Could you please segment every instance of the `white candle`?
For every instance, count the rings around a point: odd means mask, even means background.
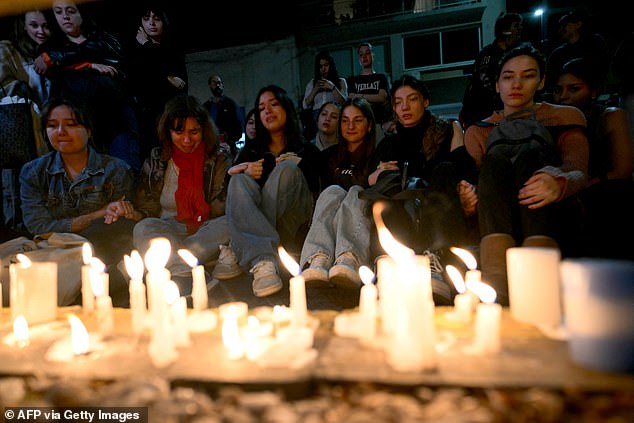
[[[290,299],[289,303],[292,314],[291,324],[297,327],[303,327],[307,325],[308,318],[306,297],[305,280],[300,274],[300,270],[299,266],[281,245],[278,249],[278,253],[284,265],[293,276],[289,281]]]
[[[75,356],[86,354],[89,350],[89,338],[88,333],[85,326],[81,320],[76,316],[71,314],[67,317],[71,327],[71,343],[72,351]]]
[[[33,262],[26,256],[22,254],[17,254],[18,263],[13,263],[9,265],[10,279],[10,303],[12,320],[21,314],[32,324],[46,322],[55,320],[57,316],[57,264],[53,262]]]
[[[147,313],[146,296],[146,288],[142,281],[143,273],[143,262],[137,250],[133,250],[130,255],[124,255],[124,263],[128,274],[131,278],[129,285],[129,298],[133,332],[138,335],[143,332],[146,326]]]
[[[166,308],[167,306],[165,299],[165,286],[171,277],[170,273],[165,267],[171,253],[171,245],[168,239],[160,237],[152,240],[145,256],[145,265],[148,270],[146,279],[147,287],[148,307],[151,321],[152,331],[152,340],[158,340],[159,343],[164,341],[156,339],[165,335],[165,319],[169,318]],[[159,358],[158,365],[163,365],[168,364]]]
[[[90,276],[92,291],[96,297],[95,305],[96,307],[96,314],[99,331],[103,337],[111,334],[114,328],[114,322],[113,307],[111,297],[107,295],[104,295],[104,280],[102,276],[103,271],[93,265],[97,262],[91,262]]]
[[[192,293],[193,309],[197,311],[205,310],[208,306],[208,294],[204,267],[198,264],[198,261],[195,256],[185,249],[179,249],[178,253],[183,260],[192,268]]]
[[[85,242],[82,247],[82,252],[83,264],[81,268],[81,277],[82,283],[81,287],[82,295],[82,308],[84,313],[88,314],[93,312],[95,308],[95,301],[90,279],[90,260],[92,257],[92,250],[90,244]]]
[[[232,311],[236,309],[230,309],[230,311],[225,315],[222,326],[222,339],[228,358],[232,360],[236,360],[242,358],[244,354],[244,347],[240,335],[236,312]]]
[[[156,304],[152,334],[148,350],[148,352],[155,366],[160,367],[164,367],[173,362],[178,356],[175,347],[175,342],[173,326],[173,318],[170,310],[170,306],[174,298],[174,289],[178,297],[178,288],[173,281],[168,281],[161,284],[162,289],[155,297]]]
[[[29,329],[27,321],[23,315],[19,315],[14,319],[13,328],[13,332],[15,343],[15,345],[21,348],[28,346],[30,341],[29,336]]]
[[[452,312],[448,313],[448,318],[464,323],[469,323],[472,318],[472,314],[475,307],[477,297],[474,296],[466,290],[466,285],[458,269],[451,265],[447,265],[445,269],[456,289],[458,293],[453,299],[454,305]]]
[[[172,301],[170,306],[172,317],[172,329],[175,345],[178,347],[188,347],[191,343],[187,321],[187,305],[185,297],[178,296],[175,301]],[[179,291],[175,283],[174,286],[178,292]]]
[[[374,274],[367,266],[361,266],[359,270],[363,285],[360,291],[359,310],[361,324],[359,336],[361,340],[369,340],[374,338],[376,334],[377,304],[377,287],[373,284]]]
[[[501,324],[501,308],[500,304],[494,303],[496,296],[495,290],[487,284],[481,282],[477,284],[473,282],[474,290],[483,302],[477,305],[475,322],[473,343],[472,347],[475,353],[480,354],[491,354],[499,352],[501,348],[500,326]]]

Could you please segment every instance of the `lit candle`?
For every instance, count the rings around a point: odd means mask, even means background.
[[[240,335],[238,323],[238,316],[237,316],[234,308],[230,308],[224,318],[222,326],[222,339],[228,358],[232,360],[236,360],[242,358],[244,354],[244,347]]]
[[[138,335],[143,332],[146,326],[147,313],[146,298],[146,289],[142,280],[143,278],[144,267],[142,258],[137,250],[133,250],[130,255],[124,255],[124,263],[128,274],[131,278],[129,284],[129,288],[130,308],[133,332]]]
[[[81,277],[82,283],[81,287],[82,293],[82,308],[85,314],[93,313],[95,306],[95,297],[92,291],[90,276],[90,260],[92,257],[92,249],[89,243],[85,242],[82,247],[82,252],[83,264],[81,268]]]
[[[501,317],[501,308],[500,304],[495,303],[496,293],[494,289],[485,283],[472,281],[468,286],[472,291],[476,293],[482,302],[477,305],[475,322],[473,343],[470,349],[477,354],[490,354],[499,352],[501,345],[500,333]]]
[[[360,323],[360,331],[359,336],[362,341],[374,339],[376,332],[377,306],[377,287],[373,284],[374,274],[367,266],[361,266],[359,272],[363,285],[360,291],[359,307]]]
[[[193,309],[197,311],[205,310],[208,306],[208,294],[205,276],[205,271],[203,266],[198,264],[198,261],[192,253],[185,249],[179,249],[177,252],[182,259],[192,268],[192,276],[193,280],[192,285],[192,293]]]
[[[171,331],[176,347],[186,347],[190,345],[190,338],[187,323],[187,307],[186,298],[180,296],[179,290],[177,285],[174,281],[170,281],[166,284],[165,291],[166,300],[171,314]]]
[[[103,336],[107,336],[112,333],[114,326],[114,318],[112,300],[110,296],[105,293],[105,286],[103,275],[105,272],[105,265],[100,260],[93,257],[91,260],[91,264],[90,275],[92,292],[96,295],[96,299],[95,303],[97,320],[99,331]]]
[[[446,315],[451,319],[464,323],[470,322],[472,318],[472,313],[475,307],[475,297],[471,294],[467,292],[465,283],[458,269],[451,265],[446,265],[446,271],[454,285],[458,293],[454,298],[454,310]]]
[[[284,248],[280,246],[278,249],[279,256],[285,266],[292,276],[289,282],[290,298],[290,307],[292,314],[292,319],[291,324],[295,326],[302,327],[306,326],[308,319],[306,297],[305,281],[300,272],[299,264],[294,261],[292,257],[288,254]]]
[[[464,281],[474,281],[481,282],[481,272],[477,268],[477,262],[475,258],[468,250],[456,247],[451,247],[450,250],[456,255],[464,262],[468,269],[465,275]],[[468,290],[465,291],[474,297],[474,303],[476,299],[477,301],[477,296]]]
[[[71,327],[71,344],[72,352],[75,356],[79,356],[88,353],[89,349],[89,338],[88,333],[84,324],[77,316],[71,314],[67,317]]]
[[[165,267],[171,253],[171,244],[167,238],[155,238],[150,242],[150,246],[145,255],[145,265],[148,270],[146,277],[148,306],[153,332],[157,331],[157,327],[163,324],[164,314],[165,314],[164,287],[171,277],[170,273]]]
[[[13,328],[13,333],[16,347],[23,348],[29,345],[30,342],[29,337],[29,330],[28,323],[26,319],[23,315],[19,315],[14,319]]]
[[[16,255],[18,262],[9,265],[10,281],[10,303],[12,320],[19,315],[23,315],[31,324],[41,323],[55,320],[57,316],[57,262],[33,262],[25,255],[20,253]]]

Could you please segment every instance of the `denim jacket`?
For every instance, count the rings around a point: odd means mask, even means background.
[[[151,152],[150,157],[145,160],[141,170],[140,181],[136,196],[135,209],[147,217],[159,217],[161,213],[160,197],[165,180],[165,176],[168,162],[161,160],[161,147],[154,147]],[[227,172],[233,160],[226,150],[218,148],[209,158],[205,159],[203,173],[203,187],[205,200],[212,208],[209,219],[223,215],[226,200],[228,176]]]
[[[93,148],[89,146],[89,158],[86,166],[73,182],[67,176],[59,153],[54,151],[25,164],[20,173],[20,185],[23,219],[27,229],[31,234],[36,235],[51,232],[71,232],[71,219],[98,210],[111,202],[126,198],[133,199],[133,176],[131,168],[120,159],[96,152]]]

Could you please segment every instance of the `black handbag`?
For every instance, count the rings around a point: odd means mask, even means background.
[[[23,99],[8,96],[4,86],[0,85],[4,98],[0,107],[0,168],[20,168],[25,163],[37,157],[36,141],[34,131],[32,109],[33,105],[31,100],[27,98]]]

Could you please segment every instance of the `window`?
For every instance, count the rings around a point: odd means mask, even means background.
[[[433,67],[445,67],[449,65],[460,65],[474,60],[480,49],[480,32],[478,27],[447,30],[431,33],[408,36],[404,37],[403,41],[404,63],[405,69]]]

